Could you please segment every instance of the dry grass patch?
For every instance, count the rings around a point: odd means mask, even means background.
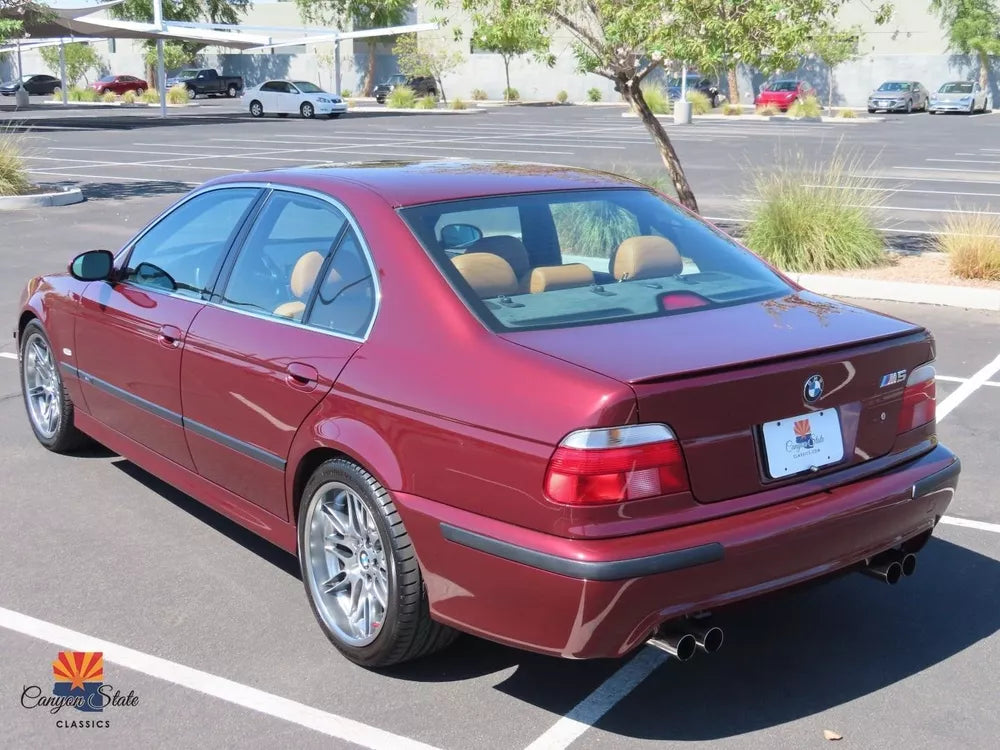
[[[936,239],[938,247],[948,255],[950,268],[953,274],[961,278],[994,281],[1000,281],[1000,217],[982,212],[948,214],[941,232]]]
[[[8,128],[0,128],[0,196],[12,196],[24,194],[30,191],[32,186],[29,180],[25,162],[26,156],[23,138],[20,134]]]

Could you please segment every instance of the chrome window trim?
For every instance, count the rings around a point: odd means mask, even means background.
[[[123,247],[115,256],[115,266],[123,254],[126,260],[135,244],[165,217],[196,197],[209,192],[230,188],[254,188],[265,191],[262,200],[267,201],[275,191],[291,192],[314,197],[326,202],[341,211],[354,232],[371,274],[375,295],[373,308],[368,325],[363,335],[359,337],[279,317],[254,312],[228,305],[124,281],[120,282],[131,287],[222,309],[236,313],[324,334],[347,340],[363,343],[369,338],[381,308],[382,295],[376,267],[368,243],[356,219],[345,204],[328,194],[311,189],[268,182],[239,181],[206,186],[195,189],[181,200],[164,210]],[[234,250],[238,253],[244,248],[242,244]]]

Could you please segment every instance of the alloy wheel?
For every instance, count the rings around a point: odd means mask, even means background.
[[[51,439],[58,429],[61,415],[61,385],[52,353],[46,340],[40,335],[36,333],[30,336],[24,345],[23,382],[30,417],[35,428],[45,439]]]
[[[301,105],[301,116],[307,119],[314,117],[314,110],[313,106],[308,102],[306,102]]]
[[[306,563],[304,569],[316,609],[324,622],[343,642],[352,646],[363,646],[375,640],[384,621],[388,599],[390,553],[372,514],[360,496],[344,483],[333,481],[321,485],[316,491],[308,506]]]

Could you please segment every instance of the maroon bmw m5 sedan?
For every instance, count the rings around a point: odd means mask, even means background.
[[[642,185],[613,175],[545,165],[447,161],[442,163],[382,163],[235,175],[210,182],[181,199],[116,253],[96,249],[75,257],[67,271],[32,279],[24,292],[15,331],[27,414],[38,441],[59,453],[94,439],[298,557],[308,599],[324,633],[349,659],[366,666],[384,666],[433,652],[460,631],[568,659],[620,656],[649,640],[681,657],[718,648],[722,635],[706,612],[795,584],[855,568],[891,582],[909,574],[958,485],[959,460],[935,439],[935,345],[928,330],[804,291],[716,228]]]

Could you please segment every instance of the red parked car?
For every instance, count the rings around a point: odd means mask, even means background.
[[[702,219],[639,184],[611,175],[554,166],[451,161],[272,171],[219,178],[184,197],[118,252],[85,251],[64,272],[32,279],[22,297],[16,331],[25,404],[37,440],[53,451],[70,451],[89,436],[298,557],[308,598],[325,635],[354,662],[380,667],[429,653],[449,643],[456,629],[542,653],[579,659],[623,655],[650,639],[682,658],[719,647],[722,631],[692,615],[832,573],[858,569],[892,582],[909,573],[958,485],[959,461],[935,436],[934,341],[922,327],[806,292]]]
[[[808,82],[801,80],[779,80],[763,84],[755,100],[755,106],[760,107],[770,104],[775,106],[782,111],[786,111],[795,101],[816,94],[815,90]]]
[[[92,88],[99,94],[110,92],[120,95],[133,90],[137,95],[145,92],[149,88],[146,81],[137,77],[128,75],[105,75],[100,78],[93,84]]]

